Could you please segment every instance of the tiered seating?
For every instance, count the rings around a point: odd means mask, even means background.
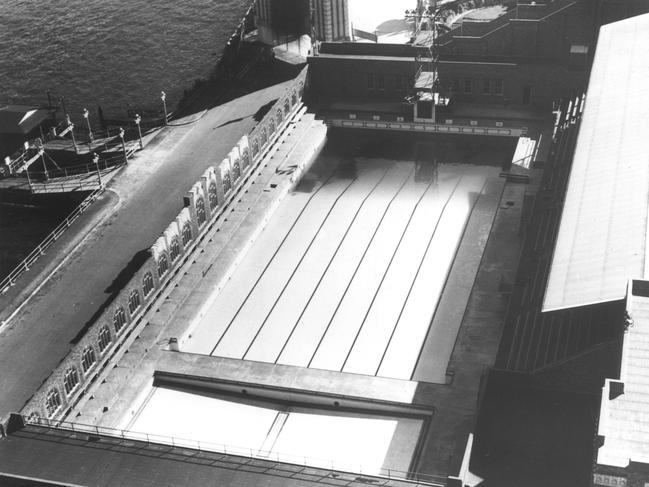
[[[540,370],[582,354],[602,343],[606,343],[618,337],[624,308],[621,302],[605,303],[567,310],[541,313],[541,308],[561,215],[574,150],[576,142],[583,98],[578,98],[574,101],[563,105],[557,112],[555,139],[547,163],[531,216],[525,229],[526,234],[515,285],[511,298],[496,364],[497,368],[520,372],[531,372]]]

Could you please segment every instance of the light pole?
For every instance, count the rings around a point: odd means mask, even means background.
[[[41,160],[45,177],[45,180],[48,181],[49,179],[49,175],[46,167],[45,156],[44,158],[45,152],[44,147],[41,139],[36,139],[36,145],[38,149],[38,153],[41,158]]]
[[[98,164],[99,160],[99,156],[95,153],[93,153],[93,161],[96,167],[97,177],[98,175],[99,188],[103,188],[103,184],[100,171]]]
[[[91,128],[90,122],[89,119],[89,111],[85,108],[84,107],[82,114],[86,121],[89,133],[89,145],[93,142],[94,138]]]
[[[72,141],[75,152],[76,153],[78,153],[78,149],[75,138],[73,128],[74,130],[74,125],[71,121],[70,116],[66,114],[66,122],[68,127],[70,131]]]
[[[120,126],[119,132],[119,136],[121,140],[122,147],[124,159],[124,163],[127,164],[127,156],[125,142],[124,136],[125,132],[123,128],[121,127]]]
[[[136,114],[135,117],[134,121],[137,126],[138,130],[139,138],[140,149],[143,149],[143,145],[141,129],[140,125],[141,121],[141,118],[139,114]]]
[[[161,99],[163,104],[164,116],[164,124],[167,125],[167,114],[166,99],[166,95],[164,91],[161,91]]]

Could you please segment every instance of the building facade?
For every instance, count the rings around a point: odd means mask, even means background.
[[[350,24],[348,6],[348,0],[311,0],[311,13],[312,35],[319,41],[329,42],[350,40]]]

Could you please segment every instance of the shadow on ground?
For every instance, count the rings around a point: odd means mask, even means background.
[[[124,267],[113,281],[104,291],[110,295],[106,299],[92,316],[82,327],[75,337],[71,341],[72,345],[78,343],[88,330],[98,319],[105,310],[114,300],[117,296],[127,285],[132,278],[142,267],[150,255],[148,248],[137,252],[128,264]]]

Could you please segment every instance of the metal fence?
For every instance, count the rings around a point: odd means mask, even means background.
[[[75,220],[93,203],[104,190],[103,188],[97,188],[88,195],[74,211],[67,216],[65,220],[58,225],[39,245],[0,282],[0,294],[4,294],[24,272],[28,271],[30,267],[49,247],[53,245],[56,241]]]
[[[335,485],[349,486],[362,484],[376,485],[386,487],[446,487],[446,478],[442,476],[382,468],[377,472],[375,468],[371,468],[349,461],[328,460],[264,450],[154,434],[137,432],[92,425],[35,417],[23,418],[26,424],[46,427],[64,433],[74,433],[88,436],[87,440],[95,443],[103,437],[110,439],[117,439],[120,445],[125,446],[133,442],[143,443],[153,448],[157,445],[167,445],[175,448],[220,455],[211,455],[214,459],[213,465],[217,467],[243,469],[254,464],[256,473],[269,473],[291,477],[298,476],[312,481],[331,484],[335,479]]]

